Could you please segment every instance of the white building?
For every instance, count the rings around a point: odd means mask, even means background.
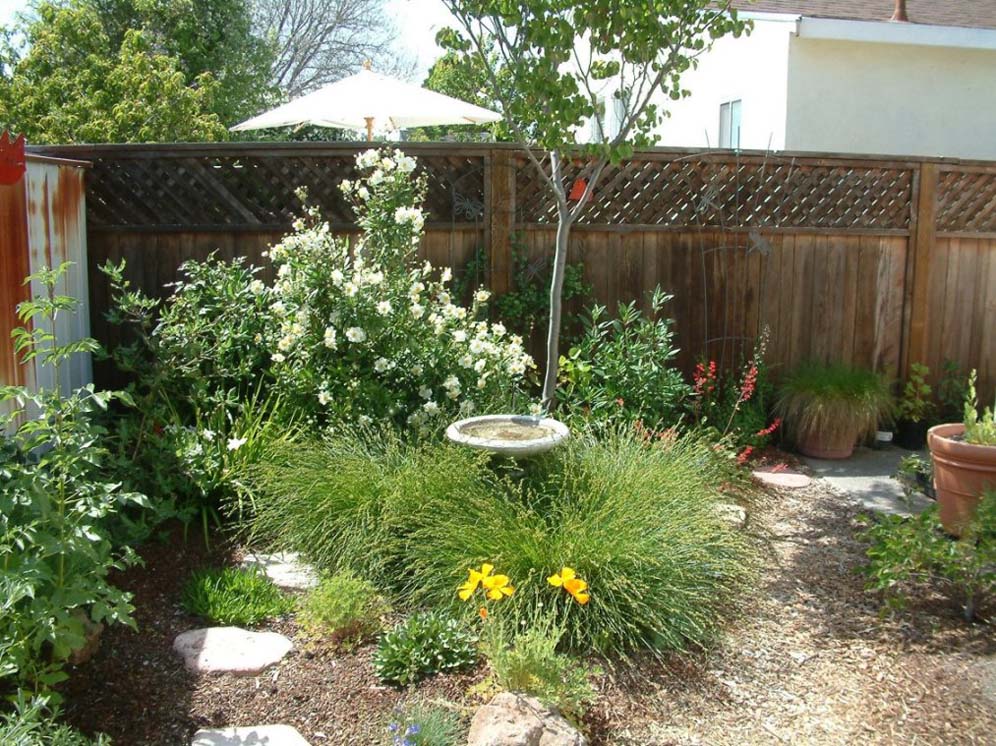
[[[909,22],[892,22],[895,0],[733,0],[741,15],[754,21],[754,30],[748,37],[721,39],[681,81],[693,94],[677,103],[667,102],[672,115],[659,129],[659,145],[937,156],[996,159],[996,0],[907,0]],[[611,131],[613,125],[610,99],[606,127]]]

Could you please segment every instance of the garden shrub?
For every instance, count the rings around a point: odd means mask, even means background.
[[[451,710],[421,703],[409,707],[396,709],[387,728],[386,746],[457,746],[462,743],[461,738],[463,729],[459,715]]]
[[[105,736],[99,735],[91,739],[68,726],[58,722],[57,713],[46,712],[47,700],[41,696],[28,702],[23,695],[19,695],[12,711],[5,713],[0,712],[0,744],[7,746],[111,746],[111,741]]]
[[[55,389],[33,392],[22,386],[0,386],[0,677],[11,677],[18,683],[42,690],[66,678],[61,668],[72,651],[82,646],[87,622],[133,624],[130,596],[108,583],[109,570],[130,564],[135,555],[127,548],[118,554],[111,542],[107,525],[110,518],[124,507],[148,505],[145,496],[126,492],[102,476],[101,467],[107,453],[101,441],[103,431],[94,423],[94,413],[107,408],[109,401],[128,397],[121,392],[97,391],[90,384],[65,396]],[[75,354],[94,351],[98,345],[90,338],[59,345],[50,331],[55,315],[74,312],[79,302],[53,293],[68,265],[55,270],[43,270],[30,278],[42,284],[49,293],[19,305],[18,314],[26,326],[13,332],[15,350],[23,360],[33,359],[51,368],[57,382],[62,368]]]
[[[315,640],[348,650],[374,636],[381,628],[381,620],[388,610],[388,606],[373,584],[348,572],[344,572],[323,579],[302,601],[298,619],[308,636]]]
[[[330,573],[348,568],[372,580],[398,603],[444,609],[460,604],[456,591],[471,569],[488,562],[511,579],[515,594],[493,604],[510,605],[529,623],[539,604],[554,611],[566,648],[610,653],[645,647],[661,650],[707,643],[735,607],[751,568],[750,544],[717,514],[716,503],[734,499],[723,491],[738,481],[734,458],[705,437],[693,435],[648,441],[623,425],[599,438],[583,432],[544,458],[532,460],[524,477],[472,450],[443,443],[405,443],[389,432],[341,431],[317,446],[296,448],[260,466],[259,509],[248,530],[277,548],[300,551]],[[546,580],[567,566],[590,585],[590,602],[583,605],[564,588],[553,588]],[[463,606],[468,615],[479,611],[479,595]]]
[[[294,607],[294,600],[287,596],[256,568],[225,568],[196,570],[183,586],[181,602],[187,612],[201,617],[210,622],[223,625],[250,626],[290,612]]]
[[[867,551],[868,563],[864,568],[869,589],[882,592],[888,608],[900,609],[905,607],[916,590],[939,589],[961,605],[965,619],[971,621],[996,592],[996,491],[988,491],[981,499],[974,519],[957,539],[946,534],[941,526],[936,503],[914,517],[883,515],[871,520],[863,536],[870,544]]]
[[[662,316],[665,304],[673,297],[656,288],[651,297],[651,313],[649,317],[642,314],[635,303],[619,304],[616,318],[606,318],[604,307],[594,305],[584,322],[585,328],[580,340],[560,361],[560,385],[557,390],[557,398],[568,414],[579,421],[609,423],[640,421],[647,428],[667,427],[678,423],[690,390],[673,363],[678,350],[674,345],[673,321]]]
[[[373,659],[374,667],[380,681],[406,686],[434,674],[461,670],[473,666],[478,659],[477,638],[473,632],[458,620],[439,611],[416,613],[382,636]]]
[[[582,432],[558,450],[526,480],[509,479],[499,493],[481,491],[441,494],[408,521],[413,525],[406,565],[413,598],[432,607],[453,604],[455,586],[466,578],[467,569],[488,561],[510,578],[517,591],[501,605],[511,606],[529,623],[539,607],[553,612],[555,622],[563,628],[563,645],[578,652],[622,653],[639,648],[676,649],[708,643],[735,608],[751,574],[751,544],[719,516],[715,505],[725,499],[722,486],[735,480],[733,458],[717,451],[710,440],[692,435],[672,440],[647,441],[623,427],[598,439]],[[576,595],[566,583],[554,588],[548,580],[570,568],[589,588]]]
[[[580,719],[597,696],[589,678],[594,672],[574,658],[557,651],[562,632],[550,620],[539,617],[529,626],[516,630],[513,624],[510,633],[504,630],[486,636],[485,655],[492,670],[495,684],[504,690],[531,695],[575,720]]]
[[[399,152],[369,150],[355,158],[360,180],[342,182],[342,191],[352,202],[362,234],[354,246],[347,238],[337,238],[313,208],[295,224],[295,231],[268,252],[277,270],[276,283],[259,291],[267,300],[271,322],[267,337],[278,387],[312,415],[315,421],[392,422],[424,431],[436,431],[454,417],[509,404],[532,361],[522,348],[522,338],[509,334],[503,325],[482,320],[489,294],[479,290],[470,309],[453,303],[450,268],[438,276],[430,263],[419,264],[415,259],[425,220],[420,206],[426,193],[426,176],[412,176],[417,162]]]

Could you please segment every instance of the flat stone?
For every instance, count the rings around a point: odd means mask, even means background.
[[[901,459],[911,452],[893,447],[887,447],[880,450],[858,447],[850,458],[841,460],[824,460],[807,458],[802,459],[816,476],[830,486],[833,490],[857,501],[863,508],[882,513],[906,516],[916,515],[934,502],[918,492],[907,497],[903,486],[892,476],[897,472]]]
[[[309,742],[293,727],[285,725],[266,725],[262,726],[238,727],[213,730],[199,730],[195,734],[190,746],[310,746]]]
[[[184,658],[187,669],[195,673],[222,672],[241,674],[255,674],[282,660],[293,647],[293,643],[285,636],[271,632],[253,632],[235,627],[214,627],[193,630],[179,634],[173,642],[173,649]]]
[[[588,746],[588,739],[558,713],[529,696],[508,692],[501,692],[486,705],[479,708],[473,717],[468,735],[468,746]]]
[[[720,518],[726,521],[732,526],[737,529],[742,529],[746,526],[748,517],[747,512],[744,507],[734,504],[720,503],[715,506],[715,509]]]
[[[248,568],[255,567],[260,570],[278,587],[287,590],[308,590],[314,588],[318,583],[318,575],[311,566],[301,561],[297,553],[289,552],[269,554],[249,554],[242,561],[242,566]]]
[[[804,488],[810,485],[812,480],[807,475],[785,469],[778,469],[774,467],[761,467],[751,473],[755,479],[768,486],[785,489],[797,489]]]

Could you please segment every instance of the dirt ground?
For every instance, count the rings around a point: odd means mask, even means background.
[[[880,618],[878,599],[864,591],[857,570],[864,552],[856,537],[856,508],[816,483],[803,491],[771,493],[752,513],[748,529],[763,537],[768,548],[761,586],[743,615],[716,649],[653,661],[607,675],[597,682],[601,696],[585,723],[594,744],[633,746],[722,744],[996,744],[996,628],[991,624],[964,625],[955,607],[930,597],[898,618]],[[182,546],[177,538],[145,548],[146,567],[131,570],[117,580],[134,593],[140,630],[109,629],[96,659],[76,670],[64,690],[68,720],[87,731],[106,731],[118,745],[185,746],[196,728],[281,723],[296,726],[313,746],[386,744],[386,726],[396,705],[415,699],[449,702],[468,716],[475,704],[467,689],[484,678],[484,671],[432,679],[404,692],[378,684],[370,662],[372,646],[339,657],[306,651],[301,644],[279,665],[259,677],[191,676],[170,648],[175,634],[200,625],[179,607],[179,587],[193,568],[230,561],[236,549],[220,546],[206,552],[197,538]],[[284,619],[266,626],[295,637],[294,621]]]

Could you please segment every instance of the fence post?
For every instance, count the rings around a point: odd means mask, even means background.
[[[906,279],[908,291],[908,324],[904,335],[906,340],[902,357],[902,373],[908,375],[911,363],[922,362],[926,359],[928,321],[930,313],[929,302],[929,271],[931,254],[934,248],[936,237],[937,190],[939,173],[938,163],[924,162],[920,168],[917,190],[914,194],[914,223],[911,227],[909,251],[912,259]]]
[[[486,167],[485,192],[485,203],[487,227],[486,243],[489,260],[490,290],[496,295],[502,295],[511,289],[511,241],[514,228],[515,214],[516,169],[513,150],[505,148],[496,148],[491,150]]]

